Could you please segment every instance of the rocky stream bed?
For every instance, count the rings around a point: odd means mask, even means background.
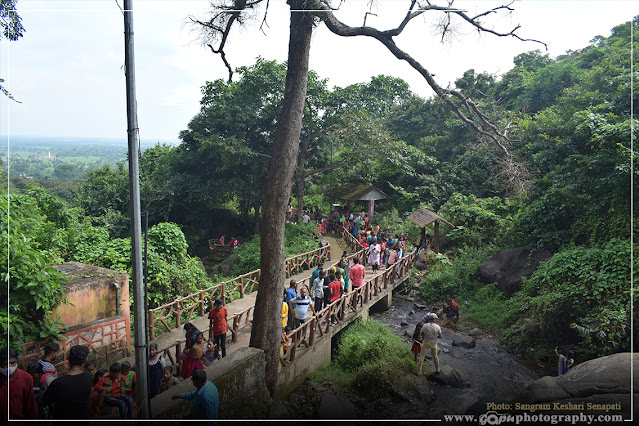
[[[398,377],[393,384],[393,397],[374,397],[375,392],[371,389],[357,389],[342,398],[332,396],[337,391],[328,383],[319,384],[308,379],[291,394],[285,406],[290,418],[340,418],[339,412],[348,418],[391,419],[441,419],[444,414],[462,414],[474,404],[505,401],[524,391],[539,375],[519,360],[516,355],[490,335],[476,328],[461,317],[458,322],[441,320],[443,337],[438,344],[440,367],[459,382],[456,386],[438,383],[432,375],[429,379],[425,374],[418,378],[415,373],[409,373],[404,377]],[[388,311],[370,315],[374,319],[384,323],[405,340],[407,347],[411,345],[410,337],[418,320],[430,309],[430,305],[425,302],[395,294],[392,307]],[[428,360],[431,371],[434,365]]]

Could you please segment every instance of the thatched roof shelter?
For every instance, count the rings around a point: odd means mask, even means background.
[[[334,198],[345,200],[348,209],[351,201],[369,201],[369,216],[373,218],[374,212],[374,204],[375,200],[391,199],[391,197],[384,193],[381,189],[371,186],[366,185],[349,183],[335,189],[327,195]]]
[[[411,214],[408,218],[413,222],[422,228],[422,240],[420,241],[420,245],[425,239],[425,227],[429,225],[434,222],[435,223],[434,230],[434,236],[433,241],[432,248],[435,253],[439,253],[439,222],[442,221],[452,227],[456,227],[446,220],[429,210],[423,208],[418,210]]]

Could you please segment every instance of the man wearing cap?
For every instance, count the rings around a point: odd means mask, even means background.
[[[440,371],[437,350],[437,339],[442,337],[441,327],[435,322],[438,318],[437,314],[431,313],[429,316],[429,322],[422,327],[421,333],[423,336],[423,341],[421,350],[418,357],[417,366],[418,375],[421,375],[424,360],[426,353],[426,349],[430,348],[431,352],[431,356],[434,362],[435,368],[438,374]]]

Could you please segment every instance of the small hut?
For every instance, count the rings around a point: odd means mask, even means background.
[[[423,208],[418,210],[411,214],[408,218],[420,227],[422,228],[422,241],[425,236],[425,227],[429,225],[434,222],[434,234],[432,248],[435,253],[439,253],[439,221],[442,221],[447,224],[454,228],[455,226],[433,212]]]
[[[376,200],[390,199],[390,197],[378,188],[372,186],[350,183],[352,184],[346,184],[332,191],[328,196],[346,201],[346,208],[350,211],[350,201],[369,201],[368,216],[372,218],[374,214],[374,204]]]

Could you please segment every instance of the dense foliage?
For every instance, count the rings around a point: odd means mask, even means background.
[[[590,46],[553,59],[536,51],[515,57],[515,67],[498,80],[467,73],[456,85],[469,93],[482,93],[484,104],[489,101],[514,123],[513,154],[526,163],[531,174],[526,195],[516,200],[492,197],[490,193],[467,181],[440,203],[439,214],[457,226],[453,229],[444,228],[444,245],[452,265],[437,262],[422,281],[421,294],[434,301],[440,301],[447,292],[463,301],[462,310],[477,322],[502,334],[508,344],[537,361],[551,366],[554,361],[553,347],[560,344],[573,346],[579,362],[595,357],[630,350],[631,302],[637,307],[637,300],[630,300],[631,275],[630,270],[630,216],[639,213],[630,209],[632,163],[637,177],[637,157],[629,149],[634,117],[630,116],[630,102],[637,102],[637,95],[629,92],[631,77],[629,65],[631,44],[630,25],[637,27],[637,19],[612,29],[610,37],[595,36]],[[522,290],[509,299],[492,284],[487,285],[477,281],[476,270],[487,258],[505,248],[524,245],[554,253],[523,285]],[[453,145],[460,151],[446,162],[460,166],[459,160],[471,150],[478,150],[462,144]],[[449,134],[453,128],[442,125],[437,134]],[[449,151],[437,149],[428,154],[446,156]],[[427,142],[414,138],[415,144]],[[405,191],[419,191],[406,186]],[[480,175],[486,171],[475,167]],[[459,176],[459,167],[452,177]]]
[[[381,227],[407,233],[415,243],[420,231],[406,217],[419,207],[429,208],[456,226],[441,225],[443,255],[432,257],[432,267],[422,282],[422,294],[436,302],[449,292],[463,302],[462,310],[483,325],[495,327],[513,347],[546,361],[549,348],[558,343],[573,344],[580,360],[629,348],[630,299],[629,218],[639,213],[631,210],[632,179],[637,177],[639,162],[629,146],[638,129],[630,108],[639,98],[630,88],[639,81],[630,71],[630,54],[639,44],[630,37],[631,25],[637,30],[637,19],[613,28],[609,37],[595,36],[589,46],[552,59],[536,50],[514,57],[514,68],[499,77],[469,70],[454,83],[458,89],[475,100],[492,121],[509,130],[508,155],[487,144],[437,99],[419,99],[401,79],[376,75],[368,82],[330,90],[323,79],[311,72],[298,160],[298,192],[291,198],[294,208],[300,196],[305,207],[327,210],[332,202],[326,194],[339,184],[350,182],[375,185],[393,198],[375,205]],[[238,80],[206,82],[202,88],[201,109],[180,135],[180,146],[157,145],[142,152],[140,162],[143,209],[149,213],[149,245],[150,299],[153,306],[210,283],[194,253],[211,238],[236,236],[246,241],[234,254],[235,263],[228,277],[259,268],[259,225],[262,191],[282,99],[286,65],[260,58],[253,66],[237,69]],[[50,263],[75,260],[121,270],[129,270],[128,173],[125,162],[101,167],[96,163],[48,169],[45,176],[68,182],[87,172],[87,178],[74,190],[73,184],[56,188],[73,202],[65,202],[44,189],[12,181],[9,188],[22,194],[11,199],[17,238],[14,255],[18,266],[36,252]],[[525,246],[554,253],[510,300],[495,287],[477,282],[476,269],[483,261],[504,248]],[[318,247],[310,226],[287,226],[287,256]],[[10,272],[16,276],[33,274],[25,269]]]
[[[391,384],[415,367],[414,359],[407,344],[382,323],[372,320],[363,321],[358,319],[341,332],[337,355],[334,361],[317,372],[312,379],[316,381],[329,381],[335,384],[360,390],[372,397],[383,397],[393,390]]]
[[[12,199],[10,204],[8,195],[1,195],[0,200],[0,243],[2,247],[2,256],[0,257],[3,267],[0,273],[3,283],[2,307],[0,309],[0,319],[3,331],[0,338],[0,346],[7,347],[7,339],[10,335],[13,346],[17,346],[21,342],[59,336],[61,323],[58,318],[52,318],[52,313],[55,308],[66,301],[64,286],[65,276],[52,267],[45,254],[38,249],[38,243],[27,237],[27,230],[20,221],[22,214],[29,211],[14,207]],[[8,295],[6,291],[7,287],[11,290]]]

